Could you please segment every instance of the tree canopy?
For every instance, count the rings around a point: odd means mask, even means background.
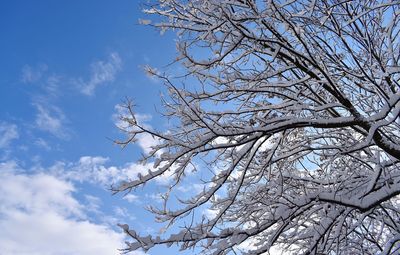
[[[176,85],[169,75],[154,74],[164,81],[169,91],[169,96],[164,98],[165,116],[174,119],[175,127],[165,131],[153,130],[137,122],[132,104],[125,105],[131,114],[124,117],[129,138],[124,144],[132,143],[137,135],[146,133],[156,137],[158,143],[144,160],[155,160],[155,170],[114,187],[116,192],[128,191],[144,184],[168,171],[173,173],[174,181],[167,193],[177,188],[198,159],[214,171],[204,182],[204,189],[181,203],[180,209],[152,208],[158,219],[174,226],[182,218],[191,218],[200,207],[205,207],[216,212],[211,218],[203,217],[168,237],[142,236],[127,226],[121,226],[133,240],[127,244],[126,251],[141,249],[148,250],[157,245],[178,243],[182,249],[201,248],[203,254],[267,254],[274,245],[283,251],[298,254],[391,254],[400,248],[400,206],[397,198],[400,193],[400,92],[399,1],[367,0],[354,1],[332,0],[160,0],[151,2],[144,12],[157,17],[156,22],[144,21],[148,25],[176,32],[178,56],[176,61],[182,64],[191,78],[184,87]],[[200,166],[195,171],[207,171]]]

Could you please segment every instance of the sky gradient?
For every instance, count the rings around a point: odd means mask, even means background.
[[[173,33],[161,36],[157,30],[139,24],[139,19],[144,18],[139,1],[130,0],[110,1],[97,0],[77,1],[55,1],[51,0],[31,1],[17,1],[0,2],[1,57],[0,62],[0,183],[0,246],[2,255],[61,254],[118,254],[117,248],[123,248],[125,238],[116,223],[128,223],[142,234],[156,234],[160,226],[155,224],[151,215],[142,208],[150,202],[158,204],[158,193],[169,180],[161,178],[144,189],[128,195],[118,194],[113,196],[109,189],[111,184],[127,178],[132,178],[148,167],[136,163],[142,153],[146,153],[155,141],[149,136],[140,137],[138,143],[123,149],[113,144],[113,140],[124,138],[116,126],[121,109],[120,105],[126,97],[133,98],[141,120],[149,126],[165,127],[164,120],[159,117],[160,104],[159,95],[164,90],[161,83],[145,74],[142,67],[150,65],[161,69],[175,57],[175,46]],[[156,248],[148,254],[176,254],[176,247],[170,249]]]

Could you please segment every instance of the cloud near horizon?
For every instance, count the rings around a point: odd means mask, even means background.
[[[0,207],[0,245],[3,255],[29,254],[34,255],[54,255],[59,254],[72,255],[76,254],[85,255],[102,255],[117,254],[119,249],[123,248],[124,234],[115,231],[105,225],[91,222],[87,216],[85,206],[74,198],[75,187],[72,183],[55,177],[45,173],[25,174],[14,161],[0,164]]]

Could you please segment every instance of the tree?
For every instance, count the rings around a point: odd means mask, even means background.
[[[200,218],[168,237],[143,237],[125,225],[121,226],[134,240],[128,244],[127,252],[141,248],[147,250],[156,245],[178,243],[184,249],[200,246],[205,254],[226,254],[230,253],[267,254],[275,244],[285,251],[297,254],[392,254],[400,249],[400,206],[397,198],[400,193],[400,91],[399,2],[378,0],[343,1],[339,0],[300,0],[296,1],[266,0],[158,0],[144,12],[161,18],[161,22],[149,24],[163,30],[171,29],[177,32],[178,62],[183,64],[191,78],[186,80],[186,85],[179,88],[171,77],[152,72],[164,81],[169,90],[169,96],[164,102],[166,114],[176,126],[165,132],[152,130],[136,122],[132,104],[125,105],[132,115],[125,117],[129,139],[122,144],[134,142],[136,136],[144,132],[158,138],[159,143],[145,160],[156,160],[156,170],[134,180],[121,183],[115,190],[121,192],[133,189],[146,183],[167,171],[173,171],[174,181],[165,197],[181,183],[196,161],[204,160],[213,171],[211,177],[204,181],[204,190],[182,203],[179,209],[152,208],[158,219],[174,226],[179,219],[191,219],[198,209],[205,207],[216,212],[213,218]],[[197,171],[205,171],[204,163]]]

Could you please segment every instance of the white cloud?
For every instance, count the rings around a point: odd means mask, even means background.
[[[18,130],[16,125],[4,122],[0,122],[0,148],[4,148],[8,146],[11,142],[13,140],[17,139],[19,136]]]
[[[62,77],[58,75],[52,75],[47,77],[46,83],[43,84],[43,87],[49,96],[53,97],[57,97],[59,93],[59,88],[62,81]]]
[[[59,138],[68,139],[70,135],[66,127],[65,126],[67,121],[63,111],[59,108],[47,102],[35,102],[34,105],[37,111],[35,122],[36,127],[42,130],[50,133]]]
[[[206,185],[204,184],[193,183],[190,183],[176,187],[176,189],[183,193],[188,193],[186,192],[192,191],[196,193],[199,193],[203,191],[206,187]]]
[[[22,82],[27,83],[33,83],[41,79],[42,76],[44,72],[46,72],[48,68],[47,65],[43,64],[40,64],[35,67],[29,66],[30,65],[25,65],[22,69],[22,76],[21,78]]]
[[[0,213],[0,245],[3,255],[20,254],[39,255],[52,255],[60,254],[71,255],[75,254],[88,255],[97,254],[102,255],[117,254],[119,249],[123,247],[124,235],[113,230],[106,226],[90,222],[85,214],[86,208],[72,196],[75,190],[73,184],[49,175],[41,173],[32,175],[17,172],[15,163],[10,162],[0,164],[0,169],[8,171],[0,171]]]
[[[119,104],[114,107],[116,112],[112,115],[112,119],[116,126],[121,129],[127,131],[132,130],[128,123],[123,119],[132,117],[127,108]],[[144,154],[148,155],[152,151],[154,146],[160,145],[160,140],[157,138],[147,133],[143,133],[136,136],[137,141],[137,145],[141,148]],[[148,124],[146,122],[150,121],[153,117],[149,114],[135,114],[135,119],[138,124],[147,129],[152,130],[152,127]],[[158,151],[156,155],[158,156],[163,152]]]
[[[131,203],[135,202],[139,200],[139,197],[136,195],[129,193],[125,195],[124,194],[123,199],[126,200],[130,203]]]
[[[43,139],[41,138],[39,138],[35,140],[35,145],[48,151],[51,150],[51,146]]]
[[[251,250],[251,249],[255,249],[258,247],[254,244],[258,242],[253,238],[249,238],[239,245],[238,244],[238,248],[242,251],[247,252]],[[294,255],[294,253],[286,251],[277,245],[275,245],[270,248],[269,252],[267,252],[261,253],[264,255]]]
[[[125,219],[134,220],[136,219],[135,216],[132,215],[126,208],[118,206],[114,207],[114,211],[113,209],[115,215],[120,218]]]
[[[218,214],[218,211],[216,210],[210,209],[206,209],[203,211],[203,215],[204,215],[210,220],[214,219]]]
[[[139,113],[135,115],[137,122],[144,126],[145,127],[146,127],[150,128],[150,124],[149,126],[146,122],[150,121],[152,119],[152,115],[148,114],[141,114]]]
[[[129,112],[127,108],[120,104],[118,104],[114,106],[115,112],[116,113],[112,114],[111,119],[117,127],[125,130],[126,128],[130,128],[124,120],[124,118],[128,118],[131,117]]]
[[[142,149],[145,154],[149,154],[153,149],[153,147],[159,145],[160,143],[159,139],[158,139],[151,135],[147,133],[142,134],[138,135],[137,142],[137,143],[141,149]],[[162,154],[160,153],[162,152],[158,152],[158,155]]]
[[[84,198],[85,196],[86,203],[85,207],[88,211],[96,213],[100,213],[100,206],[102,202],[100,198],[95,196],[89,195],[85,195]]]
[[[114,106],[115,112],[116,113],[112,114],[111,119],[117,127],[121,128],[122,129],[128,129],[129,127],[126,121],[124,120],[127,119],[132,118],[131,114],[128,109],[127,107],[126,107],[122,104],[118,104]],[[135,113],[135,121],[140,125],[147,128],[151,129],[150,125],[146,123],[152,119],[152,115],[148,114],[145,114]]]
[[[143,68],[144,71],[146,76],[150,79],[149,80],[155,83],[156,83],[160,82],[160,78],[158,78],[162,75],[161,73],[157,68],[149,66],[150,65],[145,65]]]
[[[62,81],[62,76],[55,74],[49,74],[47,71],[49,67],[45,64],[39,64],[34,67],[27,65],[23,67],[22,71],[22,75],[21,79],[23,83],[36,83],[42,89],[46,92],[46,97],[52,97],[54,98],[58,96],[59,92],[59,88]]]
[[[36,67],[26,66],[23,68],[22,75],[22,81],[26,83],[31,83],[38,82],[42,92],[32,96],[32,104],[36,109],[36,113],[34,123],[35,127],[39,129],[50,133],[59,138],[65,139],[69,139],[70,135],[66,125],[67,119],[62,110],[52,102],[57,99],[60,93],[59,88],[62,81],[62,76],[54,74],[49,75],[45,73],[48,69],[47,65],[42,64]],[[47,142],[42,139],[37,139],[35,142],[36,145],[47,150],[51,149]]]
[[[117,74],[122,68],[122,61],[118,53],[114,52],[107,57],[109,58],[105,61],[97,61],[91,64],[91,75],[88,81],[84,81],[81,79],[75,81],[79,85],[81,93],[89,96],[94,94],[96,88],[100,85],[108,83],[114,81]]]
[[[162,193],[151,193],[149,194],[145,194],[146,198],[151,199],[152,201],[153,203],[153,201],[158,203],[162,203],[164,202],[163,197],[164,194]]]
[[[124,180],[128,180],[137,178],[138,174],[143,174],[147,173],[149,169],[152,169],[152,164],[144,164],[128,163],[121,167],[111,166],[107,167],[106,164],[109,158],[99,157],[95,157],[85,156],[80,158],[77,163],[70,164],[58,163],[52,167],[53,172],[59,176],[70,180],[82,182],[86,182],[108,186],[118,183]]]
[[[116,185],[122,181],[136,180],[139,175],[144,175],[151,171],[155,171],[154,165],[153,161],[145,164],[131,162],[127,163],[122,166],[107,166],[109,159],[104,157],[96,156],[93,157],[89,156],[84,156],[79,159],[79,162],[71,163],[58,162],[51,167],[49,169],[52,174],[60,178],[67,180],[81,182],[85,182],[103,186],[108,188],[112,185]],[[155,182],[160,185],[166,185],[171,181],[172,177],[173,169],[154,179]],[[135,197],[128,197],[127,200],[133,201]]]

